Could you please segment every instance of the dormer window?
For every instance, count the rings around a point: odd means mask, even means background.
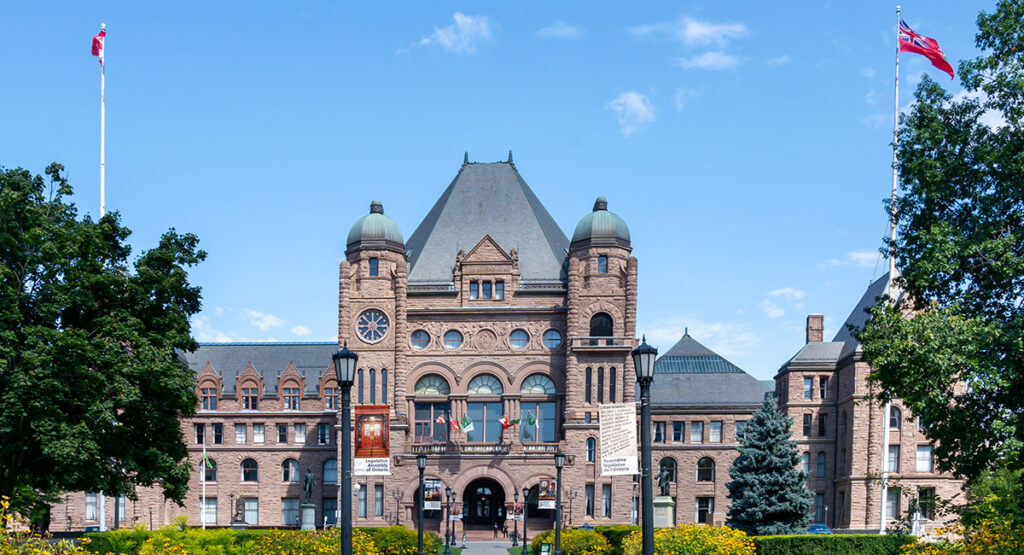
[[[598,258],[598,273],[608,273],[608,257],[605,255],[599,255]]]
[[[500,280],[495,282],[495,293],[494,298],[497,300],[504,300],[504,282]]]
[[[245,410],[258,410],[258,389],[255,387],[242,388],[242,408]]]
[[[200,389],[201,405],[202,410],[217,410],[217,389],[213,387]]]
[[[479,283],[476,281],[470,281],[470,300],[474,300],[479,298]]]
[[[379,276],[379,262],[378,258],[369,258],[368,262],[369,266],[369,276]]]

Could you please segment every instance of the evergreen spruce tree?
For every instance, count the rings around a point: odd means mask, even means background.
[[[796,442],[791,439],[792,420],[780,411],[774,396],[769,396],[748,423],[741,443],[740,454],[730,467],[729,497],[732,501],[726,525],[753,535],[770,535],[804,533],[811,522],[812,493],[805,487],[807,474],[799,469],[800,458]]]

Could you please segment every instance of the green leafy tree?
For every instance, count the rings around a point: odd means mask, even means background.
[[[185,496],[190,468],[179,419],[194,413],[197,402],[191,372],[179,359],[175,350],[195,350],[188,318],[200,310],[200,289],[189,284],[187,269],[206,258],[194,235],[167,231],[156,246],[129,263],[128,229],[120,225],[117,212],[95,221],[77,218],[76,207],[67,200],[73,191],[56,163],[46,169],[48,180],[21,169],[0,169],[0,496],[11,497],[14,510],[45,523],[48,504],[62,492],[83,490],[132,495],[134,486],[159,484],[169,498],[179,501]]]
[[[792,419],[780,411],[774,397],[770,396],[748,422],[739,449],[740,453],[729,469],[731,481],[727,485],[731,502],[726,525],[753,535],[779,535],[805,532],[811,521],[812,494],[806,487],[807,474],[799,469],[800,456],[791,431]]]
[[[929,438],[937,441],[935,449],[938,469],[971,479],[1004,464],[1011,470],[1024,468],[1024,215],[1024,25],[1024,0],[1000,1],[993,13],[980,13],[976,41],[984,56],[959,63],[959,74],[967,94],[954,96],[926,77],[915,91],[916,104],[901,120],[899,147],[902,192],[896,201],[898,236],[888,247],[901,272],[896,285],[906,293],[898,303],[881,302],[872,309],[869,323],[857,334],[863,346],[864,359],[875,369],[870,378],[880,386],[880,399],[900,398],[919,418]]]

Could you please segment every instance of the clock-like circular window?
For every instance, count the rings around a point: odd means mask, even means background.
[[[386,315],[382,311],[375,309],[369,309],[361,313],[357,320],[357,330],[359,335],[362,340],[368,343],[375,343],[380,341],[386,336],[389,326],[389,321]]]

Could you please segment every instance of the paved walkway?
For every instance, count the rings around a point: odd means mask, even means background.
[[[468,541],[467,548],[462,551],[462,555],[509,555],[508,550],[511,545],[511,541]]]

